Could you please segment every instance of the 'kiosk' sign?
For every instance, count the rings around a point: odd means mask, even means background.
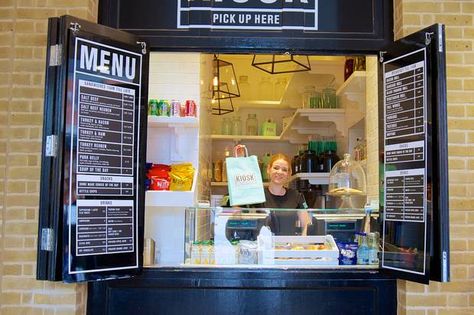
[[[277,30],[318,30],[318,0],[216,0],[212,1],[198,0],[178,0],[178,17],[177,28],[236,29]]]

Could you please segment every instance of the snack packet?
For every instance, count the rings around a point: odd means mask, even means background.
[[[147,177],[150,179],[150,190],[169,190],[170,184],[170,177],[169,173],[170,171],[170,167],[169,165],[161,164],[153,164],[150,168],[147,173]]]
[[[177,191],[190,191],[193,183],[194,169],[191,163],[183,163],[179,164],[175,164],[171,165],[171,170],[169,174],[170,176],[170,190]]]

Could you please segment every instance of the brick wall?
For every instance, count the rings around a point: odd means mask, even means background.
[[[474,110],[474,1],[439,1],[395,0],[395,37],[399,38],[434,23],[442,23],[446,25],[448,106],[449,150],[449,170],[451,261],[451,282],[444,284],[434,282],[427,286],[399,280],[399,314],[438,315],[474,314],[474,180]]]
[[[95,21],[97,13],[97,0],[0,0],[0,198],[0,313],[5,315],[12,314],[83,314],[85,306],[85,285],[65,285],[61,283],[50,283],[35,280],[39,179],[40,172],[43,100],[47,22],[48,17],[68,14]]]

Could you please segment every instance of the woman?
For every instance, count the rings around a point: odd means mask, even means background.
[[[291,176],[291,161],[286,155],[279,153],[272,156],[269,162],[266,170],[270,181],[268,187],[264,189],[266,201],[261,206],[265,208],[303,209],[308,208],[303,195],[294,189],[286,188]],[[270,227],[273,232],[278,235],[296,235],[300,230],[302,235],[306,235],[308,225],[311,221],[309,214],[306,210],[301,210],[297,211],[271,211],[271,222],[269,222]]]

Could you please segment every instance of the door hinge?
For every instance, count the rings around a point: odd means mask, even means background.
[[[387,52],[385,51],[379,51],[379,61],[381,64],[384,60],[384,54]]]
[[[51,45],[50,47],[50,51],[49,66],[57,66],[61,65],[62,61],[62,45],[58,44],[54,45]]]
[[[41,250],[46,251],[53,251],[54,247],[54,230],[51,228],[43,228],[41,231]]]
[[[425,45],[427,46],[431,44],[432,38],[432,36],[435,34],[432,32],[426,32],[425,35]]]
[[[76,34],[76,33],[80,31],[81,27],[81,25],[79,23],[75,22],[71,22],[69,28],[73,33],[75,36]]]
[[[449,280],[448,263],[448,253],[445,251],[443,251],[442,254],[442,277],[441,281],[444,282],[450,281]]]
[[[440,25],[438,25],[438,50],[439,52],[443,52],[444,48],[443,45],[443,41],[442,26]]]
[[[146,42],[141,41],[137,41],[136,43],[141,46],[142,50],[142,54],[146,55],[145,54],[147,53],[147,49]]]
[[[50,135],[46,137],[45,154],[46,157],[55,157],[57,156],[58,146],[58,136],[56,135]]]

